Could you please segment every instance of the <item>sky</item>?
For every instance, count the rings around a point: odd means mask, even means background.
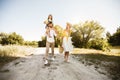
[[[0,32],[4,32],[8,33],[15,32],[23,37],[25,41],[26,40],[32,41],[34,40],[38,41],[41,40],[41,36],[44,36],[45,32],[45,24],[43,23],[47,18],[49,14],[52,14],[53,16],[53,21],[55,25],[59,25],[65,28],[66,22],[69,22],[73,24],[77,24],[81,22],[84,22],[88,20],[92,20],[96,21],[105,28],[105,32],[109,31],[112,35],[120,25],[120,0],[0,0]]]

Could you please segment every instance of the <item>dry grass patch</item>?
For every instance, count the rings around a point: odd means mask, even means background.
[[[27,55],[33,54],[32,53],[34,50],[35,49],[29,46],[25,46],[13,45],[8,45],[6,46],[0,46],[0,67],[7,63],[12,61],[20,57],[25,57]]]

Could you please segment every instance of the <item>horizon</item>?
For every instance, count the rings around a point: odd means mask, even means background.
[[[53,21],[55,25],[59,25],[65,28],[66,21],[67,22],[71,22],[69,23],[76,24],[89,20],[93,20],[98,22],[105,28],[105,32],[110,32],[111,34],[115,33],[117,29],[120,25],[120,9],[119,11],[120,5],[120,1],[118,0],[93,0],[89,1],[85,0],[65,0],[67,1],[60,0],[52,1],[44,0],[46,1],[38,0],[19,0],[21,1],[15,0],[1,0],[0,3],[0,29],[1,27],[0,32],[7,32],[5,33],[15,32],[20,35],[26,40],[32,41],[37,40],[37,41],[41,40],[41,36],[44,36],[45,30],[45,26],[43,22],[46,20],[48,15],[51,14],[53,15]]]

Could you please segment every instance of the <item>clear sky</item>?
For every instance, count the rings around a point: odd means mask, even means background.
[[[43,23],[44,20],[46,20],[48,15],[51,14],[53,15],[53,20],[54,24],[57,24],[63,27],[65,27],[66,22],[69,22],[73,24],[86,21],[87,20],[94,20],[99,22],[105,29],[105,30],[110,32],[111,34],[115,32],[116,30],[120,25],[120,0],[0,0],[0,32],[4,32],[8,33],[11,32],[15,32],[18,34],[22,35],[25,40],[40,40],[41,38],[41,36],[43,36],[45,32],[45,26]]]

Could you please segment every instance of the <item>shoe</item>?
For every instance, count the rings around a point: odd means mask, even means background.
[[[48,64],[48,60],[45,60],[44,64],[46,64],[44,65]]]
[[[50,59],[53,61],[56,59],[52,58]]]

